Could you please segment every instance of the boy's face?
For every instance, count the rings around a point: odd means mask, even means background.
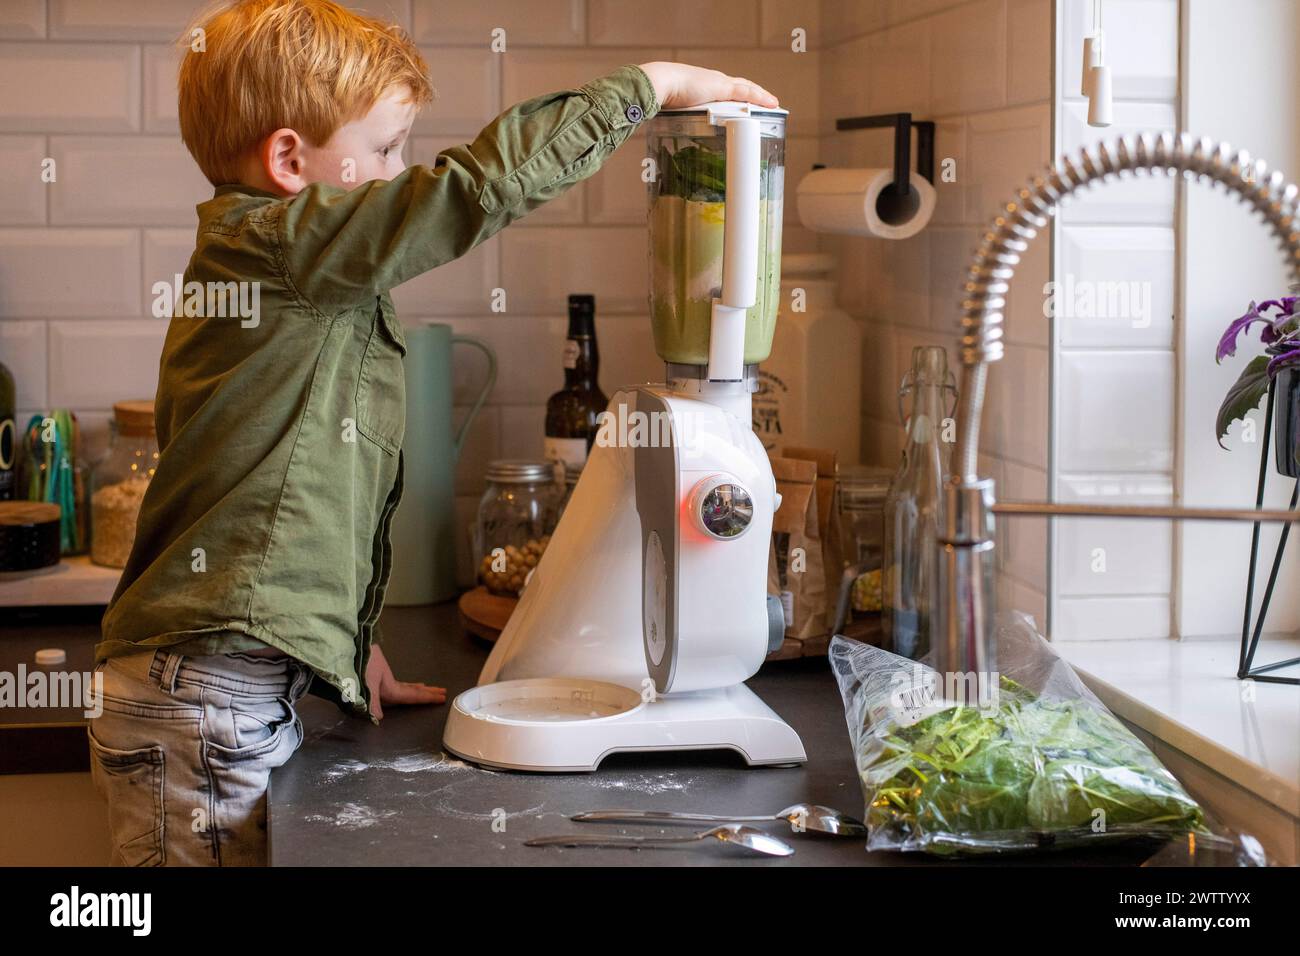
[[[304,146],[305,178],[310,182],[321,182],[347,189],[372,180],[391,180],[405,169],[402,150],[417,112],[406,87],[395,87],[379,98],[365,115],[340,127],[322,147]]]

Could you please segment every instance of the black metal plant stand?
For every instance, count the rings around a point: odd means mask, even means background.
[[[1281,677],[1270,673],[1291,666],[1300,665],[1300,657],[1255,667],[1253,662],[1284,556],[1292,522],[1283,525],[1259,613],[1252,628],[1252,609],[1259,552],[1261,523],[1253,523],[1251,554],[1245,599],[1244,617],[1237,677],[1265,682],[1296,685],[1300,683],[1300,677]],[[1264,436],[1257,490],[1256,509],[1263,507],[1269,464],[1269,449],[1272,430],[1277,383],[1275,379],[1270,385],[1263,430]],[[1289,509],[1295,511],[1300,493],[1300,479],[1292,493]]]

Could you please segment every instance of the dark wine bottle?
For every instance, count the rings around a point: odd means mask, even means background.
[[[563,359],[564,364],[565,386],[547,399],[545,429],[545,454],[548,459],[563,463],[567,473],[571,478],[582,470],[599,429],[599,417],[609,403],[598,383],[599,357],[595,329],[595,304],[593,295],[575,294],[568,297],[569,324]]]
[[[17,498],[16,463],[18,445],[15,416],[16,391],[13,376],[4,364],[0,362],[0,500],[11,500]]]

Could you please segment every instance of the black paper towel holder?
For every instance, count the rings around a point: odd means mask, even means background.
[[[894,128],[894,173],[893,182],[889,188],[898,197],[908,197],[911,191],[910,179],[911,171],[911,132],[914,127],[917,132],[917,172],[933,185],[934,181],[934,149],[935,123],[931,121],[915,121],[910,112],[901,112],[836,119],[836,131],[843,131],[885,128]],[[814,164],[813,169],[824,168],[824,164]]]

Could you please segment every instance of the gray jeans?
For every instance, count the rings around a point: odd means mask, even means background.
[[[239,654],[193,657],[160,650],[112,658],[103,664],[103,712],[88,724],[92,779],[108,805],[114,865],[264,865],[266,861],[266,792],[271,770],[285,763],[302,742],[303,730],[293,707],[310,685],[311,670],[291,658]]]

